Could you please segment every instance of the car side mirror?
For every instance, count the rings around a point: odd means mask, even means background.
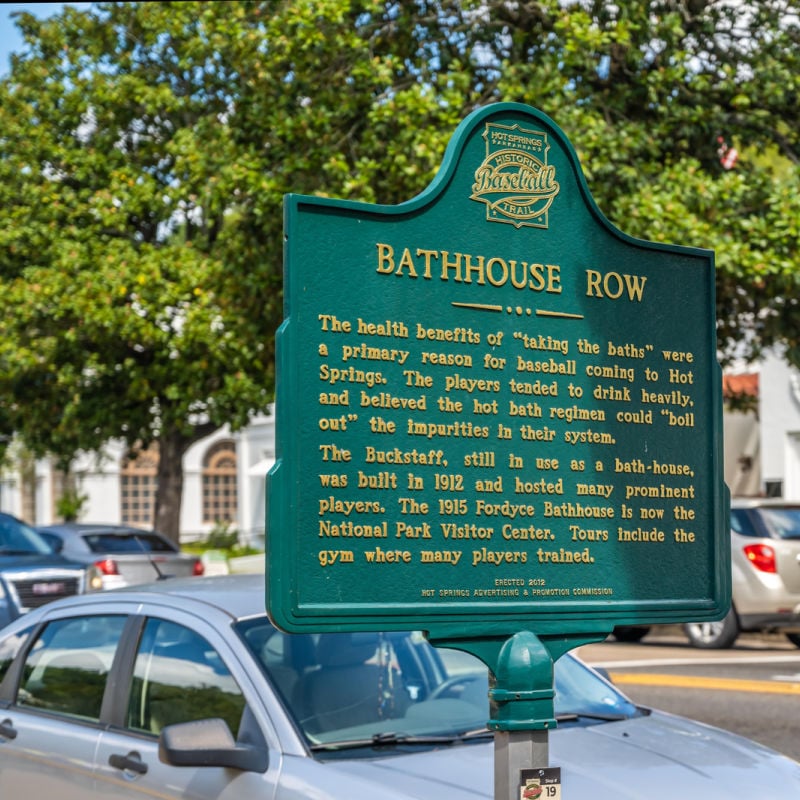
[[[266,749],[249,745],[237,744],[226,722],[218,717],[164,726],[159,737],[159,757],[162,762],[179,767],[198,767],[202,766],[219,767],[228,767],[244,771],[265,772],[268,765],[268,753]]]

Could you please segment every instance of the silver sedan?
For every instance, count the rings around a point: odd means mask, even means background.
[[[112,589],[145,583],[164,577],[180,577],[203,574],[203,564],[199,558],[182,552],[163,535],[153,530],[145,530],[123,525],[95,523],[62,523],[36,528],[37,532],[48,544],[54,552],[72,560],[92,566],[101,577],[103,589]]]
[[[70,598],[37,609],[0,632],[0,798],[51,797],[66,800],[97,798],[332,800],[379,797],[385,800],[492,798],[494,748],[485,724],[489,716],[487,669],[464,653],[433,648],[419,632],[285,635],[271,625],[264,612],[265,585],[262,575],[167,580],[129,589]],[[550,766],[561,768],[563,791],[570,800],[719,800],[742,797],[796,800],[800,795],[800,764],[733,734],[634,705],[599,674],[568,654],[556,663],[556,713],[560,724],[550,735]]]

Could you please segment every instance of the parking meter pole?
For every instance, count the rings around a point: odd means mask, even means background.
[[[489,692],[493,714],[487,726],[495,732],[495,800],[520,800],[521,770],[526,769],[545,768],[549,766],[549,730],[555,727],[553,658],[540,639],[533,633],[522,631],[508,638],[499,651],[494,672],[494,680]]]
[[[498,731],[494,734],[494,800],[520,800],[520,776],[523,770],[534,768],[545,768],[549,766],[549,730],[529,731]]]
[[[480,658],[490,668],[490,719],[486,726],[495,732],[495,800],[519,800],[523,770],[549,768],[549,731],[556,727],[554,708],[554,662],[569,649],[584,644],[603,640],[609,631],[540,636],[528,631],[472,638],[463,631],[454,630],[445,635],[440,631],[430,638],[433,645],[464,650]]]

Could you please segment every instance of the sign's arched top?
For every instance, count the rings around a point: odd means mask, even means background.
[[[460,213],[469,207],[468,199],[484,209],[483,215],[467,210],[456,219],[460,225],[476,225],[482,221],[507,223],[516,228],[550,229],[552,207],[555,203],[562,218],[553,220],[554,225],[574,226],[577,217],[591,219],[610,234],[628,243],[648,249],[664,249],[674,252],[693,252],[713,266],[713,251],[693,246],[644,240],[631,236],[615,227],[599,209],[588,186],[576,152],[562,129],[544,112],[525,104],[505,102],[488,105],[473,112],[457,127],[446,149],[440,170],[427,188],[414,197],[397,205],[372,204],[312,196],[287,195],[287,206],[291,207],[296,199],[305,205],[335,206],[367,215],[378,214],[388,219],[427,212],[443,200],[452,213],[457,207]]]

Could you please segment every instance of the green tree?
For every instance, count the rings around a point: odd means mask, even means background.
[[[41,22],[29,15],[19,17],[28,51],[14,58],[11,75],[0,86],[0,356],[0,396],[11,425],[37,453],[51,452],[66,460],[78,450],[99,449],[110,438],[123,438],[132,450],[157,442],[160,454],[156,525],[177,539],[182,485],[181,457],[191,444],[227,421],[235,428],[246,423],[251,413],[266,408],[273,392],[272,337],[276,321],[274,287],[263,251],[237,260],[247,268],[230,269],[236,238],[226,235],[226,215],[235,203],[237,156],[228,118],[239,77],[223,60],[223,44],[237,34],[236,21],[246,9],[239,3],[233,17],[225,4],[170,3],[126,4],[110,3],[84,13],[67,8],[62,15]],[[244,315],[236,299],[251,293],[261,296],[268,312]]]
[[[294,0],[270,6],[264,80],[253,83],[241,96],[251,114],[239,117],[240,135],[254,143],[269,130],[273,151],[262,172],[270,176],[268,193],[252,192],[253,203],[274,207],[283,191],[317,192],[383,203],[399,203],[422,189],[434,174],[455,124],[475,106],[496,101],[519,101],[544,109],[564,129],[578,151],[593,194],[603,212],[624,231],[641,238],[713,248],[716,252],[718,341],[722,359],[755,358],[773,344],[784,344],[789,361],[800,367],[800,325],[798,251],[800,193],[800,21],[795,5],[787,0],[756,0],[734,4],[721,0],[631,0],[625,2],[542,0],[417,0],[413,2],[311,3]],[[721,147],[741,150],[731,170],[721,160]]]

